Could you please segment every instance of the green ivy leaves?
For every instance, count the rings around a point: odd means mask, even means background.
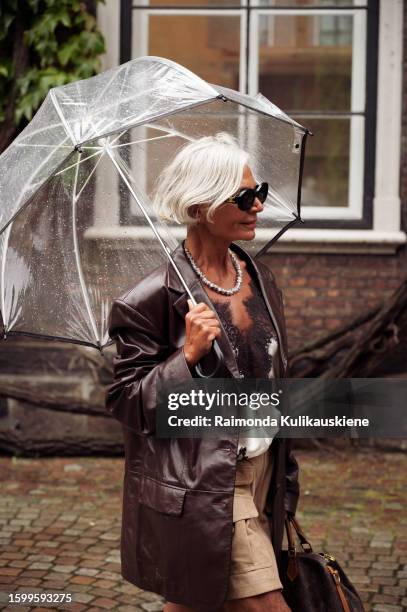
[[[16,87],[14,121],[17,126],[25,120],[29,121],[51,88],[76,80],[88,78],[100,70],[100,56],[105,50],[104,39],[98,30],[95,18],[89,11],[85,3],[77,0],[2,0],[0,7],[0,122],[5,120],[4,112],[7,102],[7,96],[12,87]],[[17,25],[22,25],[24,33],[22,43],[28,51],[28,62],[16,80],[15,70],[12,63],[14,38]]]

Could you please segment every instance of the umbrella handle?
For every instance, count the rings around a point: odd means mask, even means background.
[[[199,362],[195,365],[195,370],[199,378],[211,378],[215,377],[220,368],[224,363],[224,359],[223,354],[216,339],[213,342],[213,349],[215,353],[216,358],[216,362],[214,370],[209,374],[205,374]]]

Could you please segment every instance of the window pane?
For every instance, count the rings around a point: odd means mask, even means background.
[[[168,58],[186,67],[207,81],[239,90],[240,32],[240,17],[235,15],[231,16],[195,15],[165,15],[152,13],[148,16],[146,22],[149,26],[149,33],[147,49],[139,50],[134,55],[153,55]],[[137,18],[142,19],[143,15],[137,14]]]
[[[349,170],[350,118],[330,119],[320,118],[316,119],[296,117],[297,121],[308,127],[314,135],[307,139],[302,192],[302,206],[327,206],[344,207],[348,206]]]
[[[295,16],[259,14],[259,91],[286,111],[305,110],[320,111],[349,111],[351,104],[352,53],[353,16],[348,15],[299,15]]]

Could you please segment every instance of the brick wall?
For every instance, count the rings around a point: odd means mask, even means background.
[[[367,310],[376,306],[384,299],[392,294],[407,273],[407,256],[404,248],[396,255],[284,254],[275,254],[268,257],[267,262],[275,274],[278,283],[283,291],[288,330],[289,349],[292,350],[313,339],[324,335],[346,323]]]

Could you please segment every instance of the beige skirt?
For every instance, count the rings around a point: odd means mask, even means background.
[[[256,457],[237,462],[233,515],[234,530],[232,544],[231,572],[227,600],[248,597],[283,588],[280,580],[274,551],[271,540],[271,532],[268,519],[264,512],[265,503],[272,472],[272,455],[270,447],[268,451]]]

